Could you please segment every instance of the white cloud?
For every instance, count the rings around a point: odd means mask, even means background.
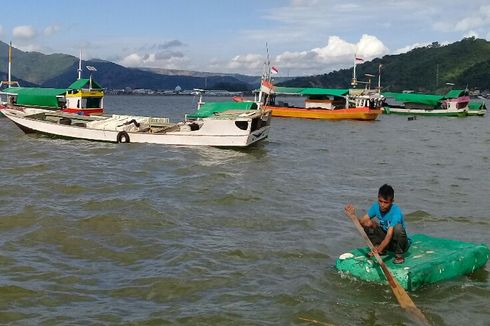
[[[49,36],[56,34],[60,29],[60,26],[56,25],[52,25],[47,27],[44,29],[44,35]]]
[[[155,53],[132,53],[126,56],[118,62],[120,64],[124,66],[131,67],[152,67],[156,68],[177,69],[184,69],[188,65],[189,59],[185,57],[182,53],[178,52],[159,52]]]
[[[445,15],[442,17],[451,17],[451,20],[445,20],[439,21],[433,24],[433,28],[438,31],[446,32],[450,32],[455,31],[464,33],[464,35],[469,35],[472,33],[484,32],[490,28],[490,5],[482,5],[478,8],[473,8],[476,10],[466,10],[463,12],[469,12],[468,16],[460,18],[459,21],[456,17],[456,24],[455,19],[456,15]]]
[[[408,52],[416,48],[423,47],[428,46],[426,45],[432,44],[427,42],[425,43],[416,43],[409,45],[406,46],[401,48],[394,51],[394,54],[400,54]]]
[[[119,63],[120,64],[124,66],[131,67],[140,66],[143,61],[143,59],[140,55],[136,53],[133,53],[123,58]]]
[[[318,73],[325,73],[337,69],[351,66],[355,55],[361,56],[365,61],[370,60],[376,57],[380,57],[389,52],[388,48],[375,36],[364,34],[357,43],[350,43],[337,36],[329,36],[326,46],[305,51],[292,52],[288,51],[281,54],[276,57],[276,61],[279,67],[292,68],[296,69],[300,68],[304,71],[308,71]]]
[[[244,55],[240,55],[236,56],[227,64],[227,68],[231,70],[238,70],[243,69],[248,71],[253,70],[262,69],[264,62],[264,57],[258,54],[248,54]]]
[[[23,40],[30,40],[36,37],[36,32],[34,28],[32,26],[28,25],[24,25],[22,26],[17,26],[13,28],[13,34],[14,38],[20,39]]]
[[[479,34],[475,31],[473,30],[471,30],[467,32],[464,35],[465,39],[466,38],[470,37],[479,38]]]

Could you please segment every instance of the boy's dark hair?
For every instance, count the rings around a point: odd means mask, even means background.
[[[390,185],[386,184],[384,184],[379,188],[378,195],[379,196],[385,199],[389,200],[389,199],[393,200],[394,198],[394,190]]]

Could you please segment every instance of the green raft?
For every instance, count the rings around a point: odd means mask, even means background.
[[[436,238],[421,234],[411,235],[412,243],[408,251],[405,255],[405,262],[401,264],[393,264],[393,254],[381,257],[392,273],[394,277],[404,289],[412,291],[424,285],[433,283],[470,273],[483,266],[487,263],[490,252],[486,244],[477,244],[441,238]],[[374,258],[368,258],[369,247],[363,247],[342,255],[336,260],[336,267],[343,275],[350,275],[365,281],[380,283],[388,283],[381,268]]]

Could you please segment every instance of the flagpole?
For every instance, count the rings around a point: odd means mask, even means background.
[[[381,91],[381,70],[382,64],[379,64],[378,71],[378,93],[382,92]]]
[[[357,86],[356,73],[356,68],[357,56],[355,53],[354,58],[353,74],[353,78],[351,84],[355,89],[356,84]]]
[[[12,43],[10,40],[9,49],[8,55],[9,55],[8,61],[8,87],[11,87],[11,72],[12,54]]]

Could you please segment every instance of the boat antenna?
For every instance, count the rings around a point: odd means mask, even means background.
[[[89,86],[89,90],[93,89],[92,88],[92,73],[98,70],[95,67],[91,66],[86,66],[86,68],[90,71]]]
[[[82,79],[81,78],[82,68],[82,49],[80,49],[79,60],[78,73],[78,80]]]
[[[270,81],[270,57],[268,47],[267,41],[266,43],[266,52],[267,56],[266,61],[266,79]]]

